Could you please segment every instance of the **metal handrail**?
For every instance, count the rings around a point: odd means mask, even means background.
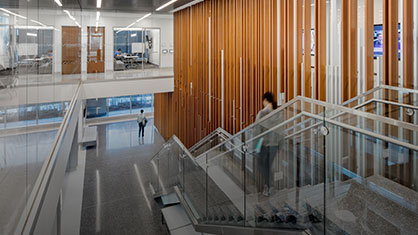
[[[332,104],[321,101],[316,100],[309,98],[304,97],[300,97],[302,101],[308,102],[322,106],[339,111],[356,115],[362,117],[376,120],[387,124],[396,126],[417,131],[418,131],[417,126],[413,124],[397,120],[391,118],[385,117],[378,115],[357,110],[352,108],[348,108],[340,105]]]
[[[216,135],[218,135],[223,134],[229,138],[230,136],[231,138],[231,134],[227,132],[223,129],[220,127],[219,127],[212,132],[199,141],[191,147],[190,146],[189,151],[193,151],[200,145],[205,142],[209,139]]]
[[[366,102],[356,106],[355,109],[358,109],[367,105],[374,102],[388,104],[405,108],[414,109],[418,109],[418,106],[410,105],[396,102],[390,101],[374,98],[372,98]]]
[[[46,191],[48,187],[48,181],[49,177],[53,171],[55,161],[58,155],[64,137],[68,126],[71,119],[74,113],[75,105],[80,94],[80,88],[80,82],[72,98],[67,111],[59,128],[49,155],[46,160],[45,160],[27,203],[24,211],[28,211],[27,215],[22,217],[15,231],[19,234],[29,234],[32,226],[35,222],[42,202],[42,197]]]
[[[418,151],[418,146],[407,143],[382,135],[356,127],[334,120],[328,118],[302,111],[302,112],[293,118],[297,117],[301,114],[318,120],[322,120],[326,123],[330,123],[334,125],[370,136],[388,142],[416,151]],[[345,113],[351,113],[356,115],[381,121],[391,125],[400,126],[405,125],[410,127],[408,128],[418,131],[418,126],[412,124],[396,121],[392,119],[384,117],[379,116],[374,114],[365,113],[360,111],[338,105],[334,105],[304,97],[296,97],[303,101],[324,106],[326,107],[329,106],[335,110],[343,111]],[[246,143],[242,143],[229,150],[228,152],[221,153],[212,157],[208,161],[215,160],[223,156],[233,150],[241,147],[246,144],[259,138],[275,130],[283,125],[283,123],[279,123],[279,124],[260,134],[247,140]],[[224,142],[213,148],[219,148]],[[314,127],[312,126],[305,128],[308,129]],[[205,163],[200,161],[200,165],[201,164]]]
[[[377,120],[384,123],[409,129],[418,131],[418,127],[413,124],[400,121],[370,113],[366,113],[361,111],[350,108],[345,107],[340,105],[332,104],[300,96],[293,99],[289,102],[272,112],[268,115],[252,124],[234,135],[228,140],[224,142],[219,144],[211,149],[208,150],[195,158],[199,158],[209,153],[213,149],[218,148],[227,142],[232,140],[261,122],[278,113],[293,104],[299,101],[311,103],[342,112],[342,113],[336,115],[334,118],[341,115],[345,113],[349,113],[366,118]]]
[[[227,142],[229,142],[238,137],[247,131],[247,130],[252,128],[262,122],[266,120],[270,117],[273,116],[281,111],[299,101],[300,101],[299,97],[295,97],[295,98],[283,105],[278,108],[270,113],[259,120],[256,121],[240,131],[233,135],[227,140],[219,144],[212,148],[213,149],[214,149],[221,146],[222,145]],[[209,152],[212,150],[210,149],[197,156],[196,159],[204,156]]]
[[[384,85],[380,85],[364,93],[350,99],[342,103],[341,105],[345,106],[346,105],[362,98],[366,97],[366,96],[376,92],[377,91],[385,89],[391,90],[395,90],[397,91],[413,93],[418,94],[418,90],[413,89],[396,87],[392,86]]]

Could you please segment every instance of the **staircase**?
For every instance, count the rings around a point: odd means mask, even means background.
[[[418,234],[418,179],[417,175],[418,163],[418,127],[413,120],[404,121],[401,102],[397,106],[399,116],[378,116],[379,110],[371,111],[369,105],[366,113],[357,109],[364,106],[344,107],[301,97],[297,97],[266,117],[232,136],[225,131],[219,128],[189,149],[185,148],[179,139],[173,135],[151,161],[155,173],[150,184],[156,198],[171,193],[175,193],[196,231],[201,233],[222,234],[405,234]],[[268,196],[263,194],[265,170],[260,159],[270,156],[269,163],[271,187]],[[379,96],[385,88],[395,90],[399,88],[384,87],[375,90],[380,102],[385,102],[385,97]],[[350,102],[371,102],[362,96]],[[266,155],[262,148],[270,150],[271,155]],[[405,133],[411,134],[409,138],[404,138]],[[374,96],[368,93],[369,98]]]

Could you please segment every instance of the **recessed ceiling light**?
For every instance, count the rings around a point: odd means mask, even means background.
[[[68,10],[64,10],[64,12],[68,15],[71,20],[75,21],[75,19],[70,13]]]
[[[102,0],[97,0],[96,8],[97,6],[97,8],[101,8],[102,4]]]
[[[27,19],[27,17],[14,13],[6,9],[2,8],[0,8],[0,10],[15,16],[23,19]]]
[[[56,4],[60,6],[61,8],[62,6],[62,4],[60,0],[54,0]]]
[[[100,12],[98,10],[96,13],[96,21],[99,21],[100,16]]]
[[[150,16],[152,13],[149,13],[145,15],[136,21],[137,22],[139,22],[144,19]]]
[[[42,26],[46,26],[46,25],[42,23],[35,20],[29,20],[32,22],[38,24]]]
[[[33,33],[27,33],[27,36],[37,37],[37,34]]]
[[[168,2],[157,8],[156,11],[159,11],[172,4],[178,0],[172,0]]]

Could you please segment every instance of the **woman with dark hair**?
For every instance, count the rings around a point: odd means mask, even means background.
[[[275,102],[274,97],[272,92],[265,92],[262,97],[263,109],[260,111],[259,112],[256,117],[256,121],[260,120],[262,118],[267,115],[271,112],[277,108],[277,102]]]
[[[271,186],[271,170],[274,158],[277,152],[278,148],[276,141],[277,136],[279,136],[272,132],[258,139],[256,148],[256,152],[259,153],[257,158],[258,166],[260,170],[264,185],[263,190],[263,196],[270,196]],[[277,104],[274,99],[273,92],[265,92],[262,97],[263,109],[259,111],[256,117],[256,121],[258,121],[269,114],[277,108]],[[269,129],[270,125],[263,125],[264,122],[259,124],[260,128],[257,132],[260,134]],[[262,149],[257,151],[257,147]]]

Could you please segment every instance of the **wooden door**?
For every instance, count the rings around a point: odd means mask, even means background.
[[[81,29],[76,26],[62,26],[62,74],[80,74],[81,70]]]
[[[104,63],[105,65],[105,27],[90,27],[89,25],[88,30],[88,40],[87,63],[87,72],[90,73],[103,73],[105,68]]]

